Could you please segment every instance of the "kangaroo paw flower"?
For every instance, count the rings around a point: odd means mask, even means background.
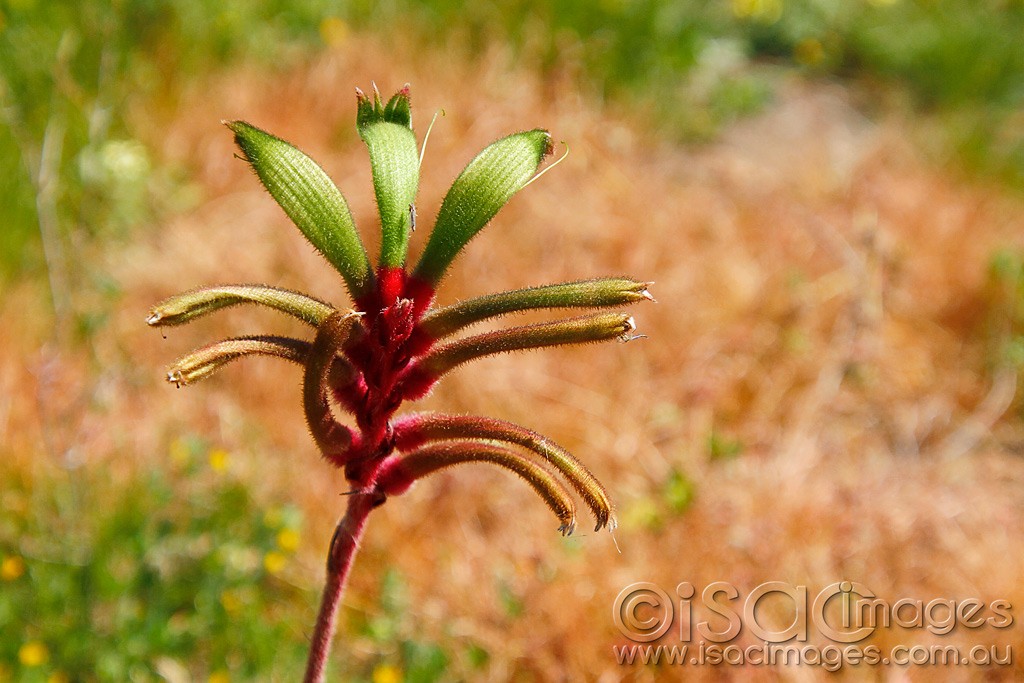
[[[270,336],[246,336],[219,341],[196,350],[180,358],[167,371],[167,381],[179,386],[192,384],[208,377],[227,364],[242,357],[254,355],[274,356],[300,364],[305,362],[310,346],[307,342],[286,337]]]
[[[331,384],[331,370],[338,353],[346,341],[360,314],[354,311],[340,312],[332,313],[321,325],[307,355],[303,384],[303,402],[308,425],[313,436],[322,453],[330,460],[339,460],[352,443],[351,430],[337,422],[332,415],[328,398],[328,390]]]
[[[327,316],[335,310],[333,306],[310,296],[284,289],[260,285],[227,285],[216,287],[198,289],[170,297],[153,308],[145,321],[152,327],[181,325],[220,309],[245,303],[259,304],[288,314],[313,327],[319,326]]]
[[[606,526],[612,531],[616,526],[613,507],[604,487],[583,463],[566,450],[542,435],[513,423],[486,417],[432,413],[425,413],[406,416],[394,424],[394,441],[396,449],[407,452],[431,441],[476,439],[503,442],[522,447],[542,458],[558,471],[573,488],[592,511],[596,521],[595,532]]]
[[[424,315],[420,323],[421,330],[433,340],[440,339],[481,321],[515,312],[537,309],[560,308],[597,308],[624,305],[646,300],[654,301],[648,289],[651,284],[623,278],[603,278],[530,288],[498,293],[472,299],[431,311]]]
[[[635,328],[632,316],[618,313],[602,313],[552,322],[512,328],[464,338],[434,349],[421,358],[407,372],[404,381],[404,394],[407,399],[417,399],[425,395],[440,377],[462,364],[488,355],[544,347],[573,344],[582,344],[615,339],[626,339]]]
[[[476,462],[492,463],[510,470],[530,484],[554,513],[561,523],[559,530],[565,535],[571,535],[575,528],[575,506],[567,489],[547,470],[532,460],[514,451],[497,445],[458,441],[427,445],[404,456],[396,456],[386,461],[378,473],[377,486],[388,495],[397,495],[406,491],[415,481],[435,472],[458,464]]]

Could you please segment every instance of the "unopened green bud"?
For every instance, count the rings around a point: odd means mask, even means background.
[[[268,191],[315,248],[321,252],[342,276],[353,296],[359,296],[367,290],[372,275],[370,265],[344,197],[323,169],[312,159],[289,143],[245,122],[224,122],[234,132],[236,142]]]
[[[452,185],[443,201],[432,233],[416,270],[418,276],[431,283],[438,283],[451,262],[468,241],[480,231],[508,201],[534,177],[541,162],[551,151],[552,145],[550,134],[540,129],[511,135],[492,143],[471,161]]]
[[[416,140],[411,128],[411,115],[408,85],[393,97],[386,106],[382,106],[379,95],[374,88],[374,104],[357,89],[358,100],[357,129],[369,151],[374,187],[382,229],[380,266],[399,267],[404,265],[412,222],[412,207],[418,190],[419,162]]]

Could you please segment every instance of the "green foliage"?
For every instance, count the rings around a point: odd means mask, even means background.
[[[696,484],[684,471],[673,467],[658,487],[648,495],[639,497],[630,502],[622,514],[622,524],[625,529],[637,529],[649,532],[659,532],[663,530],[667,521],[672,517],[685,514],[694,502],[697,493]]]
[[[221,671],[233,680],[295,679],[302,669],[308,642],[293,624],[304,622],[316,597],[283,580],[299,537],[301,515],[295,508],[261,509],[242,484],[221,471],[228,456],[197,441],[180,441],[172,447],[173,470],[155,470],[126,486],[112,486],[102,473],[81,471],[31,482],[8,476],[0,485],[0,556],[5,568],[0,575],[0,664],[16,680],[30,681],[61,673],[70,680],[156,681],[176,670],[195,681]]]
[[[646,110],[669,132],[685,137],[712,135],[722,123],[761,107],[770,95],[769,83],[755,67],[758,62],[784,63],[816,73],[883,79],[907,88],[923,108],[937,110],[950,141],[965,160],[983,169],[994,169],[1019,182],[1024,176],[1024,145],[1017,116],[1024,102],[1024,4],[1018,0],[891,0],[721,0],[570,0],[542,3],[519,0],[495,4],[453,0],[354,1],[341,6],[328,0],[260,0],[239,4],[210,3],[203,0],[83,0],[73,3],[14,0],[0,4],[0,166],[0,202],[5,208],[5,229],[0,232],[0,277],[42,268],[36,197],[44,135],[62,143],[54,172],[60,190],[54,200],[63,233],[79,228],[104,239],[139,226],[160,201],[167,201],[167,183],[125,114],[135,101],[157,99],[173,106],[181,85],[225,63],[239,60],[285,66],[330,40],[329,25],[385,32],[384,40],[440,42],[449,50],[453,32],[467,37],[472,49],[483,50],[497,41],[511,44],[521,62],[549,72],[570,65],[596,95]]]
[[[513,585],[506,580],[502,579],[497,581],[496,589],[497,587],[498,596],[506,616],[511,619],[516,619],[523,615],[525,608],[522,597],[515,591]]]
[[[1017,116],[1024,103],[1024,12],[1024,3],[1014,0],[963,0],[827,2],[820,0],[785,0],[784,10],[775,22],[751,21],[745,27],[753,53],[791,58],[814,71],[881,79],[904,86],[912,95],[921,112],[935,114],[948,143],[970,165],[1000,173],[1012,181],[1024,180],[1024,140]]]
[[[695,483],[682,471],[673,469],[666,481],[664,486],[663,495],[666,504],[670,511],[676,514],[681,514],[688,510],[694,500],[696,492]]]
[[[187,200],[178,176],[156,168],[141,135],[125,118],[138,101],[155,99],[173,107],[181,84],[228,61],[241,58],[264,63],[304,53],[319,40],[318,25],[328,6],[324,0],[270,0],[228,5],[196,0],[83,0],[71,3],[13,0],[0,3],[0,205],[4,206],[4,228],[0,233],[0,280],[21,273],[38,274],[44,266],[39,221],[46,221],[51,232],[45,236],[49,252],[94,239],[112,239],[140,226],[165,204]],[[77,262],[52,262],[47,267],[68,272],[68,279],[80,275]],[[48,181],[54,193],[39,204],[35,199]],[[52,157],[44,158],[44,139],[48,142]]]
[[[372,679],[384,678],[379,672],[385,669],[392,670],[401,675],[401,680],[419,683],[426,683],[442,679],[449,666],[449,657],[439,645],[421,640],[410,627],[409,613],[411,609],[405,580],[397,570],[389,569],[381,576],[379,604],[380,611],[366,620],[359,629],[362,635],[369,638],[375,646],[384,656],[373,662],[375,675]]]
[[[883,79],[911,90],[921,107],[968,114],[950,132],[952,142],[986,166],[1024,173],[1024,142],[1013,121],[1024,101],[1021,85],[1024,68],[1024,4],[1018,0],[928,0],[724,0],[710,3],[699,0],[575,0],[541,3],[519,0],[498,5],[460,0],[423,0],[419,2],[354,3],[349,15],[356,25],[400,25],[426,37],[443,36],[454,26],[467,32],[473,45],[482,49],[496,40],[511,42],[522,60],[553,72],[566,65],[566,54],[598,95],[616,100],[633,99],[667,130],[688,137],[713,134],[720,124],[759,107],[767,100],[769,86],[754,67],[758,62],[790,65],[815,73]]]
[[[266,508],[257,504],[244,483],[230,476],[229,455],[193,437],[172,443],[167,466],[128,482],[113,482],[110,473],[95,471],[32,478],[8,473],[0,484],[0,680],[33,682],[50,680],[93,681],[231,680],[235,681],[296,680],[304,669],[308,645],[307,631],[295,624],[308,624],[318,597],[316,590],[299,589],[291,577],[294,551],[302,529],[302,513],[290,505]],[[450,674],[452,658],[445,648],[466,645],[460,638],[434,644],[415,630],[405,579],[395,570],[387,570],[381,578],[380,610],[355,628],[356,633],[370,639],[379,653],[362,672],[349,670],[351,680],[371,680],[376,669],[394,669],[407,681],[438,681]],[[468,666],[483,666],[489,655],[472,643],[463,658]]]
[[[742,454],[744,448],[742,442],[738,439],[732,438],[722,433],[716,429],[709,434],[707,441],[707,449],[708,455],[711,460],[727,460],[735,458]]]

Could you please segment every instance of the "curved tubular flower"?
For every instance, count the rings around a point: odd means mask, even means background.
[[[179,359],[168,369],[167,380],[177,386],[189,385],[208,377],[228,363],[246,356],[259,355],[279,357],[301,365],[305,363],[310,345],[306,342],[287,337],[269,336],[248,336],[223,340],[196,350]]]
[[[607,525],[612,530],[616,525],[612,504],[604,487],[584,464],[563,448],[542,435],[513,423],[492,418],[463,415],[451,415],[436,413],[423,413],[405,416],[394,423],[394,446],[400,451],[410,451],[430,441],[457,439],[472,439],[491,440],[509,443],[525,448],[544,459],[564,476],[592,511],[596,521],[595,532]]]
[[[285,289],[261,285],[228,285],[219,287],[201,288],[173,296],[154,306],[145,322],[153,327],[181,325],[220,309],[245,303],[259,304],[288,314],[315,328],[321,324],[335,309],[329,304],[307,295]]]
[[[427,312],[421,320],[420,329],[433,340],[438,340],[479,322],[498,316],[535,309],[560,308],[597,308],[629,304],[644,300],[654,300],[648,289],[651,283],[638,282],[627,278],[602,278],[502,292],[479,297]]]
[[[311,346],[308,342],[288,337],[265,335],[228,338],[200,348],[178,359],[168,370],[167,381],[179,387],[195,383],[208,377],[232,361],[248,356],[258,355],[278,357],[300,365],[306,365]],[[357,374],[350,362],[339,354],[333,358],[329,373],[329,386],[346,386],[355,380]]]
[[[465,441],[455,441],[428,445],[403,456],[394,457],[385,462],[378,475],[378,486],[386,495],[397,495],[405,492],[415,481],[440,470],[462,463],[483,462],[493,463],[514,472],[531,485],[552,510],[562,524],[558,530],[565,535],[571,535],[575,527],[575,506],[571,496],[563,484],[546,469],[535,462],[509,449],[493,444]]]
[[[319,327],[306,359],[303,386],[303,400],[308,426],[323,456],[333,462],[344,461],[343,456],[352,444],[353,436],[350,430],[337,422],[331,413],[328,395],[328,389],[335,358],[347,339],[353,326],[361,314],[354,311],[332,313]]]
[[[419,153],[412,127],[408,84],[384,106],[375,86],[373,103],[357,88],[357,129],[369,152],[375,192],[381,221],[382,241],[379,268],[400,268],[404,266],[412,223],[413,209],[419,181]]]
[[[534,177],[541,163],[552,152],[552,142],[548,131],[537,129],[510,135],[491,144],[473,159],[454,182],[444,199],[429,240],[415,271],[415,276],[434,285],[438,283],[456,255],[494,216],[506,203]]]
[[[628,342],[636,325],[631,315],[617,313],[606,313],[584,316],[558,321],[511,328],[460,339],[426,353],[405,375],[402,383],[405,398],[412,399],[422,398],[443,375],[462,364],[489,355],[535,348],[572,344],[582,344],[617,339]]]
[[[190,291],[166,299],[151,310],[146,322],[153,327],[175,327],[231,305],[258,304],[291,315],[314,329],[312,341],[274,336],[250,336],[227,339],[189,353],[171,366],[167,379],[178,386],[202,380],[239,357],[262,355],[284,358],[303,367],[302,404],[314,442],[326,461],[343,470],[352,490],[328,552],[327,579],[312,641],[305,681],[322,681],[340,597],[370,511],[432,472],[465,462],[488,462],[508,469],[527,481],[559,518],[561,532],[571,534],[575,523],[573,496],[564,479],[594,514],[598,528],[614,528],[613,507],[605,489],[578,459],[535,432],[500,420],[428,414],[395,419],[403,403],[424,396],[444,374],[463,363],[492,354],[558,345],[633,339],[634,318],[622,312],[602,312],[505,329],[448,341],[442,340],[483,320],[530,309],[607,308],[652,299],[646,282],[622,277],[585,280],[493,294],[432,310],[437,287],[454,258],[514,195],[531,182],[551,147],[550,134],[539,129],[509,135],[489,145],[470,162],[447,191],[422,255],[413,269],[407,263],[409,235],[413,227],[420,159],[413,131],[408,86],[384,103],[375,87],[371,98],[357,91],[356,129],[368,150],[381,228],[380,261],[371,265],[343,195],[319,165],[291,144],[243,121],[227,122],[241,151],[266,189],[309,241],[338,272],[353,301],[353,309],[339,308],[322,299],[266,285],[224,285]],[[343,425],[334,418],[335,407],[352,415],[354,427]]]

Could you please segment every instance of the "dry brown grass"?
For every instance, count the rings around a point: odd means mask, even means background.
[[[622,642],[609,618],[612,599],[628,583],[648,579],[670,591],[679,582],[731,581],[745,591],[768,579],[808,585],[812,592],[841,579],[859,580],[884,598],[1002,598],[1024,606],[1024,464],[1011,447],[1022,429],[1019,414],[1003,414],[1015,387],[986,373],[984,271],[995,247],[1021,244],[1024,203],[927,165],[906,145],[900,124],[867,121],[838,86],[789,83],[765,114],[735,126],[719,142],[699,150],[664,146],[561,86],[541,83],[495,55],[469,67],[450,55],[397,56],[356,37],[334,52],[270,82],[245,71],[198,85],[173,112],[139,111],[139,117],[167,117],[161,152],[194,168],[207,200],[123,249],[98,255],[127,292],[105,344],[91,351],[108,370],[101,375],[67,349],[38,350],[48,334],[39,321],[16,313],[41,296],[30,287],[7,293],[2,304],[8,328],[0,347],[0,431],[13,468],[38,455],[44,430],[58,454],[74,442],[87,462],[116,456],[126,473],[160,460],[177,432],[200,433],[235,453],[232,466],[268,498],[297,499],[307,514],[305,581],[315,585],[345,482],[316,458],[300,412],[299,379],[293,368],[258,360],[190,390],[175,391],[160,383],[161,368],[177,354],[219,335],[294,328],[274,315],[240,310],[161,336],[141,324],[148,306],[170,293],[207,283],[257,281],[305,290],[344,304],[341,285],[236,158],[220,118],[244,118],[297,143],[323,163],[347,196],[366,235],[376,222],[364,149],[354,134],[352,87],[376,80],[385,90],[411,81],[421,134],[433,110],[445,108],[427,149],[418,215],[427,226],[448,183],[478,148],[510,130],[544,125],[573,149],[566,163],[516,198],[460,258],[441,293],[442,302],[508,288],[619,272],[652,281],[660,303],[635,309],[644,342],[491,359],[456,373],[425,402],[427,406],[503,417],[545,433],[580,456],[611,490],[624,518],[616,549],[606,533],[560,540],[547,510],[514,478],[477,466],[423,482],[374,517],[345,601],[348,609],[375,612],[380,572],[394,566],[408,579],[412,605],[405,628],[449,644],[468,637],[492,655],[483,673],[488,679],[654,678],[658,671],[616,666],[610,645]],[[878,644],[1013,642],[1021,650],[1021,629],[929,637],[919,632],[886,631]],[[660,494],[672,470],[684,471],[695,485],[696,501],[684,515],[667,511]],[[708,459],[707,441],[713,430],[743,443],[743,454],[726,461]],[[337,657],[371,658],[372,644],[342,640]],[[815,677],[807,667],[748,672],[769,679]],[[521,617],[509,617],[497,595],[503,584],[524,606]],[[930,671],[861,669],[854,675],[923,678]],[[51,396],[46,415],[16,396]],[[736,673],[725,667],[700,671],[710,677]],[[981,677],[982,671],[960,669],[961,678]],[[456,677],[469,675],[456,654]],[[637,513],[653,505],[659,520]]]

